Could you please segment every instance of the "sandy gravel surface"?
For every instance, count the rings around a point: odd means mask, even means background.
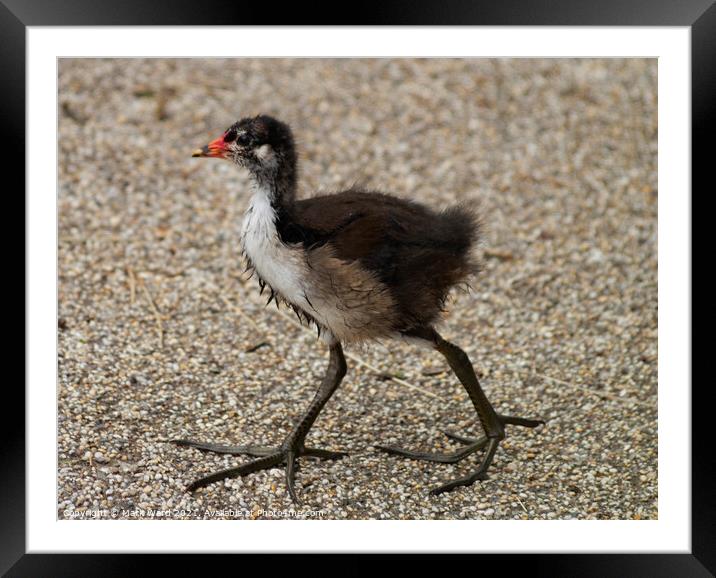
[[[183,488],[196,477],[249,459],[207,454],[165,443],[176,436],[233,443],[278,444],[310,401],[327,362],[327,347],[273,307],[264,309],[255,280],[242,280],[237,236],[248,193],[248,177],[230,164],[188,156],[241,116],[265,112],[290,122],[298,138],[302,160],[302,195],[337,189],[357,181],[441,208],[457,201],[479,203],[487,229],[483,246],[485,269],[469,293],[456,293],[441,332],[469,352],[491,401],[501,412],[547,419],[547,426],[532,430],[511,428],[496,457],[489,480],[433,498],[428,490],[477,466],[479,455],[453,466],[410,461],[378,452],[375,443],[398,443],[417,449],[458,447],[441,433],[443,429],[479,434],[469,399],[438,354],[397,343],[350,349],[349,374],[317,422],[307,441],[316,446],[350,451],[351,456],[338,462],[301,461],[296,484],[303,503],[296,517],[352,518],[628,519],[657,518],[657,157],[656,60],[86,60],[60,61],[59,242],[58,517],[88,515],[116,507],[119,517],[151,515],[151,510],[171,510],[174,517],[270,517],[292,509],[280,469],[218,483],[189,496]]]

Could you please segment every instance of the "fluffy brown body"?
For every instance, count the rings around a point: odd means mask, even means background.
[[[352,189],[341,193],[295,201],[262,218],[274,221],[259,226],[256,215],[248,214],[249,225],[244,227],[245,235],[250,234],[251,227],[262,227],[263,243],[258,247],[244,241],[244,251],[263,284],[267,283],[273,297],[285,301],[303,319],[313,322],[340,341],[359,341],[392,336],[434,323],[442,310],[450,289],[478,270],[473,252],[478,230],[476,219],[472,212],[462,207],[454,207],[443,212],[436,212],[420,204],[379,193]],[[268,250],[267,244],[282,244]],[[270,263],[271,258],[282,262]]]

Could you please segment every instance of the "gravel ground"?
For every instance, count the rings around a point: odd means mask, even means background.
[[[60,60],[58,496],[58,516],[269,518],[287,514],[322,518],[653,519],[657,517],[657,62],[651,60],[106,60]],[[247,176],[227,163],[189,157],[191,150],[216,136],[236,118],[261,112],[276,115],[292,124],[302,150],[302,195],[344,187],[357,181],[441,208],[457,201],[480,203],[487,230],[483,246],[485,269],[469,293],[457,292],[440,331],[469,352],[492,403],[503,413],[543,417],[549,423],[535,430],[510,428],[487,481],[433,498],[428,490],[477,466],[479,455],[453,466],[411,461],[378,452],[374,443],[398,443],[418,449],[455,447],[440,431],[479,432],[469,399],[438,354],[397,342],[348,349],[349,374],[308,437],[313,446],[350,450],[351,456],[338,462],[301,461],[296,484],[304,505],[292,508],[280,469],[215,484],[190,496],[183,489],[194,478],[248,459],[207,454],[165,443],[176,437],[239,443],[279,443],[308,404],[327,363],[327,347],[273,307],[264,309],[255,281],[242,279],[237,233],[247,198]]]

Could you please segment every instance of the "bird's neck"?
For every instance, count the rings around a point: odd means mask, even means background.
[[[252,174],[253,179],[257,193],[265,195],[275,212],[280,213],[290,209],[295,200],[297,185],[297,163],[294,155],[277,155],[274,165]]]

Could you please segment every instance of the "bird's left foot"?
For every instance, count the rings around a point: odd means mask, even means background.
[[[190,447],[209,452],[234,455],[248,455],[260,458],[238,466],[219,471],[196,480],[187,486],[187,491],[192,492],[217,481],[243,476],[262,470],[271,469],[285,465],[286,469],[286,482],[289,494],[295,503],[300,503],[294,488],[296,459],[303,456],[334,460],[344,457],[349,454],[344,452],[305,447],[295,443],[285,443],[279,447],[257,446],[253,445],[243,446],[232,446],[191,441],[189,440],[177,439],[170,442],[182,447]]]
[[[449,438],[464,444],[464,447],[454,452],[446,453],[421,452],[404,449],[396,446],[388,446],[378,445],[377,448],[388,453],[412,459],[453,464],[458,462],[480,449],[487,447],[487,451],[478,469],[468,476],[451,481],[439,487],[433,489],[430,493],[436,495],[449,491],[457,487],[472,485],[475,481],[487,479],[487,471],[492,462],[496,450],[502,438],[482,436],[476,439],[462,436],[455,433],[446,431],[445,433]],[[503,426],[514,425],[531,428],[546,424],[541,420],[536,420],[510,416],[497,415]]]

